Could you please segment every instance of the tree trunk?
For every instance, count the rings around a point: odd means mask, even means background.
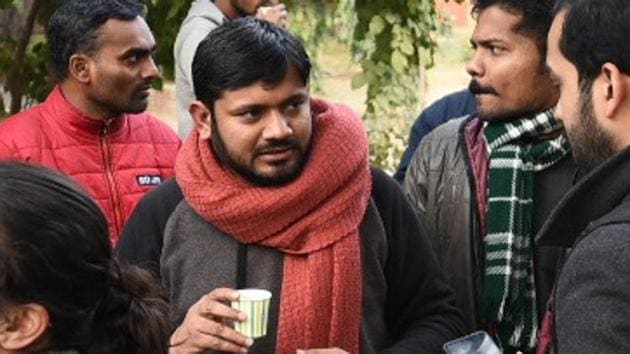
[[[11,97],[10,113],[14,114],[20,111],[22,98],[24,91],[24,83],[21,79],[19,74],[23,66],[27,48],[31,37],[37,16],[42,0],[34,0],[29,10],[24,27],[21,32],[21,36],[18,40],[18,46],[10,69],[7,75],[7,87]]]

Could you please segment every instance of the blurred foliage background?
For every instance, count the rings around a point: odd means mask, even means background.
[[[453,42],[449,19],[437,15],[435,0],[283,0],[289,11],[289,30],[301,37],[314,62],[313,85],[314,90],[337,101],[345,101],[345,94],[328,89],[322,83],[322,77],[342,65],[334,56],[346,55],[350,58],[348,66],[352,72],[350,80],[352,89],[362,92],[364,108],[358,110],[362,113],[370,135],[372,163],[390,172],[396,168],[401,154],[405,147],[410,126],[425,102],[421,98],[426,90],[427,69],[434,65],[439,38],[445,39],[446,47],[452,47],[443,57],[459,66],[467,59],[467,43],[457,37]],[[47,66],[48,53],[43,30],[54,9],[67,0],[0,0],[0,97],[0,119],[43,100],[55,82]],[[147,7],[147,20],[159,45],[156,60],[161,67],[165,83],[173,79],[173,60],[172,49],[179,25],[187,13],[191,0],[141,0]],[[164,82],[158,82],[155,87],[160,90]],[[459,3],[465,0],[450,0]]]

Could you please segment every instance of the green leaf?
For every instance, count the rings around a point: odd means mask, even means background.
[[[369,27],[369,34],[374,35],[374,36],[380,34],[384,29],[386,25],[385,22],[381,16],[375,15],[370,22]]]
[[[368,83],[368,80],[367,75],[362,72],[361,72],[352,76],[351,83],[351,88],[354,90],[358,89],[364,86]]]
[[[412,56],[414,53],[414,49],[415,49],[413,45],[411,36],[403,36],[401,40],[400,47],[399,47],[402,52],[403,53],[408,56]]]
[[[407,68],[408,64],[407,58],[400,52],[400,51],[396,50],[392,53],[391,59],[391,63],[394,70],[399,73],[404,73]]]
[[[400,15],[395,14],[391,13],[387,13],[386,15],[385,13],[385,19],[388,23],[392,24],[399,23],[401,18]]]

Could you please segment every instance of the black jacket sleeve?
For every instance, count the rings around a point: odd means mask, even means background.
[[[445,342],[464,335],[464,327],[460,310],[456,308],[453,290],[448,286],[427,238],[427,230],[418,218],[395,181],[380,170],[373,169],[373,196],[388,236],[389,253],[385,271],[388,288],[386,303],[386,322],[391,333],[395,339],[394,344],[382,353],[443,353],[442,347]]]
[[[136,265],[148,270],[159,276],[159,267],[165,227],[171,214],[183,198],[181,190],[173,178],[145,195],[135,208],[124,228],[115,250],[115,256],[120,262]]]

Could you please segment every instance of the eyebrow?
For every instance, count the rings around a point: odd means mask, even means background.
[[[241,112],[262,110],[267,109],[270,105],[255,103],[251,104],[246,104],[237,106],[227,111],[231,114],[240,114]],[[307,100],[309,96],[307,93],[300,92],[290,96],[284,100],[280,103],[280,107],[286,106],[296,101],[303,100]]]
[[[157,44],[150,48],[142,47],[134,47],[129,49],[123,53],[121,57],[126,58],[133,56],[147,56],[152,54],[156,52],[157,50]]]
[[[472,39],[471,37],[470,42],[473,46],[476,45],[485,47],[490,46],[494,44],[505,44],[505,40],[497,38],[492,38],[484,39],[476,41]]]
[[[308,98],[308,94],[306,93],[300,92],[298,93],[297,93],[284,100],[281,105],[283,106],[294,102],[300,100],[305,100]]]

